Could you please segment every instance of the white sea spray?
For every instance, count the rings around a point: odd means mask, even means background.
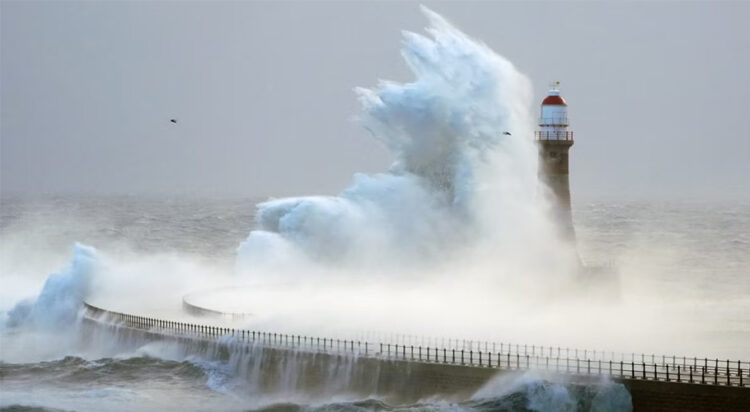
[[[537,178],[537,150],[532,140],[533,123],[530,82],[511,62],[461,32],[436,13],[422,8],[429,21],[428,36],[404,31],[402,55],[416,79],[408,84],[382,80],[377,87],[355,89],[364,110],[359,122],[389,149],[395,160],[388,171],[374,175],[356,174],[352,185],[337,196],[316,196],[272,200],[258,205],[257,228],[238,249],[239,272],[252,272],[254,277],[275,276],[282,271],[311,273],[310,265],[354,269],[364,272],[421,267],[433,267],[465,258],[485,260],[490,256],[492,263],[513,270],[528,265],[537,265],[540,260],[523,251],[534,244],[536,256],[541,255],[540,246],[547,245],[554,262],[544,268],[566,268],[567,259],[544,212],[544,197]]]
[[[26,299],[19,302],[10,310],[4,316],[3,328],[28,326],[44,330],[62,330],[68,328],[76,319],[81,303],[90,290],[93,278],[100,268],[101,263],[95,249],[78,243],[74,246],[72,259],[63,270],[49,275],[38,297]]]

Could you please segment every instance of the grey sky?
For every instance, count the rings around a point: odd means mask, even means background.
[[[336,193],[348,184],[354,171],[383,171],[391,161],[385,150],[350,120],[359,111],[352,87],[374,85],[378,79],[412,80],[399,55],[401,30],[421,31],[426,24],[418,3],[400,2],[228,2],[2,2],[0,190],[4,193],[193,194],[272,195]],[[625,3],[561,2],[423,2],[512,61],[533,80],[540,100],[550,80],[561,80],[577,141],[572,151],[572,181],[574,196],[585,198],[619,195],[638,197],[750,197],[750,183],[750,74],[750,2],[631,2]]]

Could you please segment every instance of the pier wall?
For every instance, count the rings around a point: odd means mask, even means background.
[[[735,412],[750,411],[750,389],[746,388],[669,382],[634,380],[624,380],[623,382],[630,392],[633,400],[634,411],[643,412],[674,412],[678,411],[693,412]]]
[[[180,332],[185,327],[170,325],[167,321],[151,320],[114,313],[91,307],[87,309],[83,322],[85,338],[98,343],[112,336],[117,336],[119,344],[137,347],[151,341],[172,342],[187,355],[195,355],[228,362],[247,385],[246,391],[260,396],[289,393],[303,393],[314,399],[326,400],[344,394],[359,399],[370,397],[382,399],[391,404],[409,404],[435,395],[446,401],[460,402],[467,399],[493,379],[510,379],[529,373],[553,382],[563,382],[567,385],[593,385],[607,380],[621,383],[630,391],[634,411],[750,411],[750,388],[738,385],[721,385],[717,379],[705,383],[686,383],[684,375],[678,383],[673,373],[670,381],[659,380],[658,372],[652,380],[646,375],[637,379],[614,377],[584,369],[577,373],[561,373],[524,368],[522,363],[502,367],[472,363],[465,365],[442,362],[436,352],[431,361],[413,361],[404,353],[403,358],[388,357],[376,352],[365,353],[354,346],[324,346],[323,351],[296,345],[294,340],[273,344],[259,337],[249,341],[247,334],[206,334],[198,335]]]

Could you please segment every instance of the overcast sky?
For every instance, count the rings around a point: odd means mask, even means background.
[[[378,79],[412,80],[399,54],[401,29],[421,32],[426,23],[417,3],[405,2],[18,2],[2,1],[0,190],[4,193],[185,194],[256,196],[335,193],[349,185],[353,171],[380,172],[390,164],[389,154],[352,121],[359,108],[352,88],[374,85]],[[577,140],[572,150],[571,178],[574,197],[592,199],[611,196],[677,198],[750,198],[750,2],[459,2],[422,2],[511,60],[532,79],[540,102],[550,80],[560,80]]]

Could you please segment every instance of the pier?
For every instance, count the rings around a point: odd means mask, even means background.
[[[178,341],[205,349],[210,347],[214,356],[229,358],[238,351],[252,358],[254,353],[264,359],[255,366],[260,368],[264,387],[273,390],[273,380],[284,374],[280,367],[289,367],[290,361],[299,363],[296,373],[309,375],[296,377],[297,385],[320,392],[321,378],[331,377],[331,371],[340,370],[339,385],[346,383],[346,390],[381,396],[399,402],[413,402],[428,396],[439,394],[459,399],[470,395],[495,377],[532,373],[542,378],[584,385],[608,380],[624,384],[630,392],[635,410],[689,411],[696,410],[747,411],[750,406],[750,362],[737,360],[680,357],[663,355],[625,354],[565,348],[453,340],[444,346],[380,341],[346,340],[315,336],[306,336],[222,327],[207,324],[179,322],[110,311],[84,303],[84,320],[95,327],[107,327],[131,334],[139,334],[142,339]]]

